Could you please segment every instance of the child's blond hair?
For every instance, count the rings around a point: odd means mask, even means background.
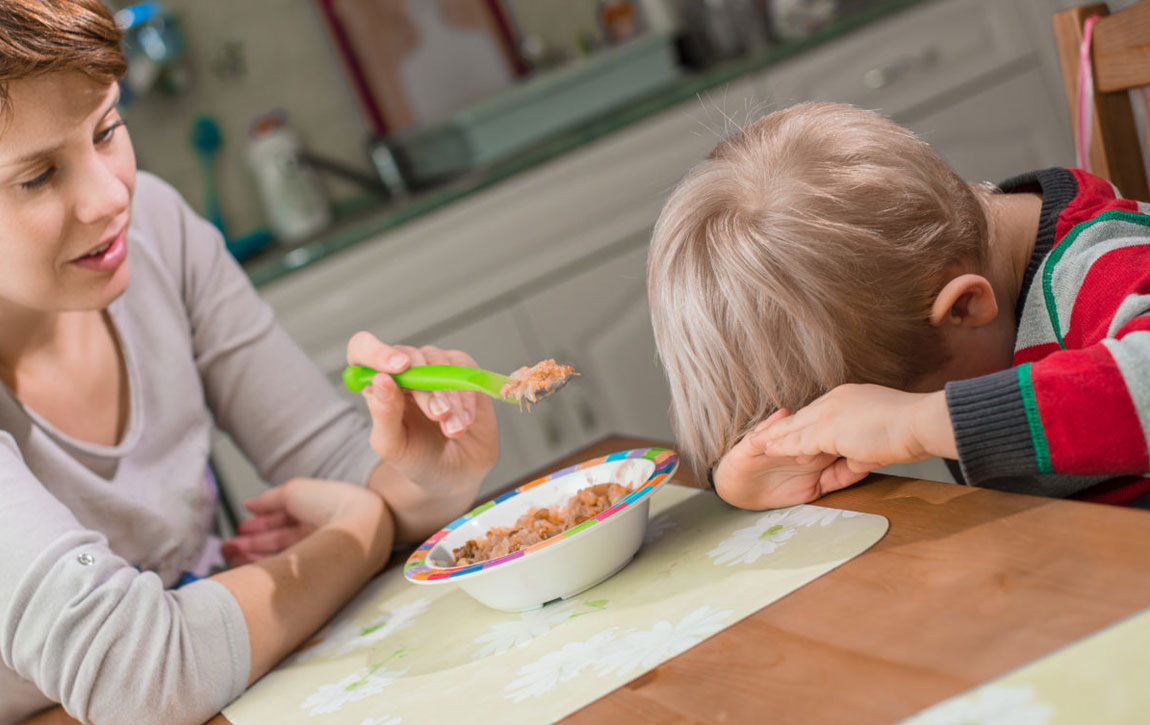
[[[939,330],[928,323],[931,305],[947,274],[960,267],[978,270],[988,244],[988,214],[980,193],[962,181],[926,143],[908,130],[874,112],[842,104],[807,103],[771,113],[720,143],[709,158],[692,169],[672,193],[654,228],[648,263],[648,288],[657,345],[668,375],[672,394],[672,422],[684,454],[697,467],[711,467],[749,428],[778,408],[796,410],[837,385],[848,382],[869,382],[903,389],[948,359]]]

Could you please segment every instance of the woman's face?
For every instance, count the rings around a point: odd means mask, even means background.
[[[68,72],[9,82],[10,113],[0,123],[0,310],[18,308],[33,311],[103,309],[125,291],[129,278],[126,237],[136,173],[135,159],[126,129],[115,108],[119,93],[118,86],[99,84],[83,74]]]

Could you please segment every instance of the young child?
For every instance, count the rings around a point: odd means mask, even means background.
[[[1129,504],[1150,489],[1148,450],[1150,435],[1150,205],[1120,199],[1109,182],[1081,171],[1057,168],[1018,176],[995,188],[966,185],[919,137],[878,114],[844,105],[810,102],[770,114],[724,141],[674,191],[656,223],[649,256],[648,283],[656,340],[671,383],[675,432],[689,460],[709,473],[719,494],[733,505],[757,510],[807,502],[858,481],[876,467],[939,456],[957,460],[966,483],[1009,491]]]
[[[137,171],[131,143],[117,108],[119,79],[127,69],[115,21],[101,0],[0,0],[0,389],[0,723],[12,723],[57,703],[79,721],[107,723],[200,723],[211,717],[318,628],[385,564],[394,543],[418,542],[469,507],[497,455],[496,427],[490,399],[470,393],[404,395],[389,375],[379,375],[365,393],[372,420],[359,415],[279,327],[212,225],[196,215],[169,185]],[[207,469],[211,425],[228,432],[267,480],[279,485],[248,503],[256,518],[231,545],[231,559],[249,563],[213,574],[222,546],[212,529],[216,489]],[[423,363],[475,364],[461,352],[388,346],[362,332],[348,342],[348,361],[393,373]]]

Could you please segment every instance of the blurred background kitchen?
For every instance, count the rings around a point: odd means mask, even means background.
[[[503,406],[501,461],[484,487],[489,491],[601,435],[616,432],[670,439],[667,387],[655,357],[644,284],[646,240],[665,196],[684,171],[712,149],[721,134],[767,110],[810,98],[848,102],[879,110],[921,133],[969,180],[999,180],[1020,171],[1073,162],[1072,140],[1049,17],[1073,0],[242,0],[168,0],[142,3],[111,2],[127,35],[131,62],[123,107],[141,166],[172,183],[218,227],[283,324],[337,385],[349,334],[367,328],[384,340],[467,349],[487,368],[505,372],[550,356],[574,365],[584,377],[528,414]],[[259,491],[259,479],[228,441],[218,435],[214,459],[233,504]],[[928,464],[914,473],[949,481],[945,467]]]

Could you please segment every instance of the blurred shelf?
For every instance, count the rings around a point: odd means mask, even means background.
[[[898,12],[931,0],[875,0],[838,18],[822,31],[801,40],[777,43],[757,55],[731,60],[700,71],[686,73],[676,82],[569,131],[562,132],[520,154],[467,174],[432,189],[416,193],[401,201],[382,204],[367,200],[355,200],[338,211],[333,226],[314,238],[292,246],[274,245],[244,262],[244,268],[255,285],[264,285],[483,190],[527,170],[560,157],[590,143],[682,103],[695,100],[701,93],[714,89],[750,73],[762,70]]]

